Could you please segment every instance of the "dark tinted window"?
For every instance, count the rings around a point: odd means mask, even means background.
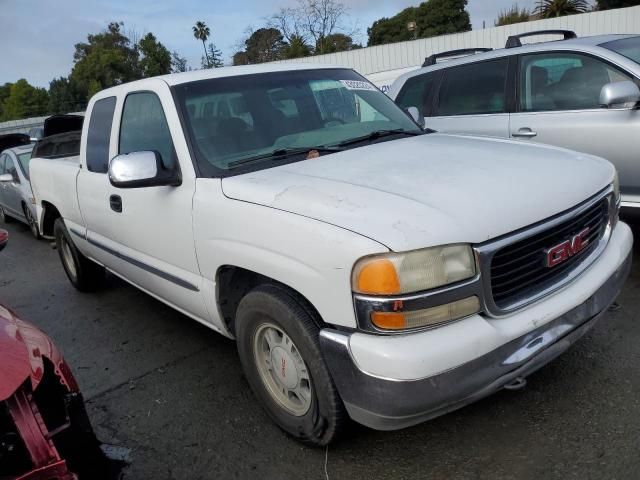
[[[171,169],[175,167],[175,155],[172,140],[164,112],[159,99],[156,94],[149,92],[128,94],[125,101],[120,128],[119,153],[123,154],[140,151],[154,151],[160,154],[165,167]]]
[[[6,155],[0,155],[0,175],[6,173],[5,168]]]
[[[508,58],[455,67],[445,70],[443,82],[440,89],[437,115],[441,116],[500,113],[504,112],[506,103],[505,95],[507,74]]]
[[[434,86],[435,74],[429,73],[410,78],[404,85],[398,95],[396,102],[401,108],[405,109],[412,106],[421,109],[421,112],[426,113],[429,111],[427,103],[430,93]]]
[[[562,52],[554,53],[523,56],[520,63],[520,75],[519,94],[521,111],[548,111],[594,109],[600,108],[599,101],[600,93],[604,84],[628,80],[631,78],[619,70],[590,56]]]
[[[97,101],[94,105],[91,115],[87,139],[86,158],[88,170],[93,172],[104,173],[108,171],[110,137],[114,111],[116,102],[116,97],[109,97]]]

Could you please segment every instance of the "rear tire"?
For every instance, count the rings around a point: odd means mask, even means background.
[[[94,291],[102,285],[105,275],[105,268],[99,265],[85,257],[75,246],[67,229],[62,218],[58,218],[54,224],[54,232],[57,249],[64,269],[69,279],[76,289],[83,292],[89,292]]]
[[[261,285],[249,292],[240,302],[236,316],[236,331],[238,352],[248,382],[268,414],[277,425],[291,436],[311,446],[324,446],[335,440],[340,434],[348,422],[348,416],[322,356],[319,344],[319,328],[312,314],[296,296],[285,288],[274,285]]]
[[[14,220],[9,216],[7,215],[2,206],[0,206],[0,223],[10,223]]]
[[[35,239],[38,240],[42,237],[40,234],[37,220],[33,216],[33,215],[27,205],[23,205],[24,214],[29,226],[31,232]]]

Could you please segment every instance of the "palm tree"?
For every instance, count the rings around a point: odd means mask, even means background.
[[[193,33],[195,38],[202,41],[206,60],[209,65],[209,59],[207,51],[205,41],[209,38],[210,34],[210,29],[205,23],[201,21],[197,21],[193,28]]]
[[[590,9],[587,0],[541,0],[533,12],[541,18],[551,18],[587,12]]]

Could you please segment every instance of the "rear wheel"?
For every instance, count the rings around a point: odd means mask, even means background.
[[[5,211],[1,205],[0,208],[0,223],[10,223],[13,219],[7,215]]]
[[[99,265],[85,257],[75,246],[66,227],[62,218],[58,218],[54,224],[54,230],[56,245],[57,249],[65,271],[72,284],[79,290],[85,292],[93,291],[100,287],[105,277],[105,268]]]
[[[30,207],[29,209],[27,205],[23,205],[24,214],[27,221],[32,234],[36,239],[40,239],[41,237],[39,230],[38,223],[36,219],[32,213]]]
[[[270,416],[281,429],[302,442],[315,446],[327,445],[339,435],[348,421],[347,414],[321,354],[319,343],[319,328],[312,314],[294,294],[282,287],[271,285],[262,285],[249,292],[241,301],[236,314],[236,331],[238,351],[245,374],[252,389]]]

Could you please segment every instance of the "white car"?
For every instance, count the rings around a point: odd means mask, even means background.
[[[12,219],[16,219],[28,225],[33,235],[37,240],[40,236],[36,216],[35,202],[30,182],[30,173],[29,166],[32,152],[34,145],[30,144],[28,135],[6,135],[5,137],[17,137],[19,142],[10,142],[6,145],[18,145],[0,152],[0,223],[8,222]]]
[[[249,385],[274,421],[292,436],[313,445],[326,445],[340,433],[349,417],[376,429],[398,429],[438,416],[502,388],[521,388],[527,375],[563,352],[599,319],[618,293],[630,269],[632,236],[629,226],[618,221],[619,195],[614,167],[604,159],[554,148],[506,141],[426,133],[385,95],[353,70],[289,64],[220,68],[146,79],[104,90],[91,99],[83,129],[80,156],[62,161],[34,159],[31,168],[42,233],[55,235],[61,260],[70,281],[80,290],[96,289],[107,269],[192,318],[235,340]]]

